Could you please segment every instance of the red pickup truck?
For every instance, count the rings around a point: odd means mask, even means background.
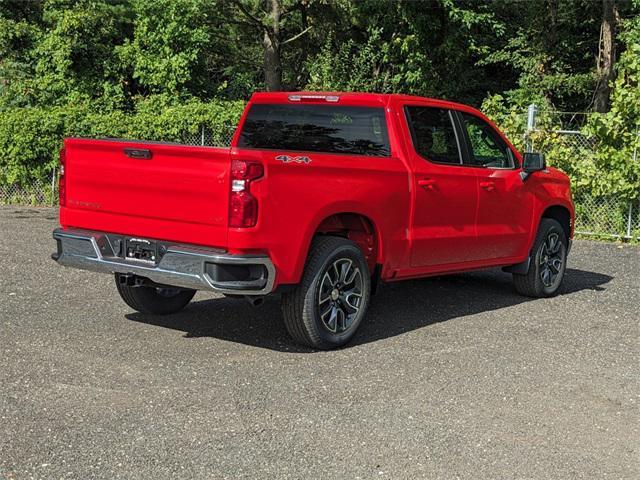
[[[543,155],[518,152],[496,126],[477,110],[461,104],[413,96],[380,94],[282,92],[253,94],[228,149],[130,140],[67,138],[61,151],[60,202],[60,227],[53,232],[58,247],[52,258],[62,265],[115,274],[116,287],[124,301],[135,310],[151,314],[173,313],[187,306],[196,290],[208,290],[260,303],[265,295],[279,293],[286,329],[296,341],[322,350],[346,344],[360,325],[378,280],[387,282],[498,266],[512,272],[516,290],[525,295],[539,297],[555,295],[562,281],[573,232],[574,209],[567,175],[545,165]]]

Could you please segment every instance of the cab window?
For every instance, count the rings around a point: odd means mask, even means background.
[[[407,121],[409,125],[414,148],[419,155],[427,160],[438,163],[461,165],[462,161],[452,117],[448,110],[439,108],[416,106],[406,106],[405,110]]]
[[[499,134],[487,123],[478,117],[465,113],[461,113],[463,126],[467,134],[470,149],[468,162],[470,165],[489,168],[503,168],[507,169],[514,168],[514,160],[513,155],[510,149]]]
[[[240,135],[238,146],[245,148],[265,149],[281,151],[285,150],[385,157],[391,156],[384,109],[380,107],[367,107],[327,105],[252,104]]]

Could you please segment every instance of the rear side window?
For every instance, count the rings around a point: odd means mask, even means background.
[[[462,162],[452,118],[448,110],[430,107],[412,106],[407,106],[405,111],[411,132],[414,148],[420,156],[434,162],[460,165]]]
[[[249,111],[240,136],[238,146],[247,148],[303,151],[376,156],[391,156],[384,112],[384,108],[370,107],[356,107],[332,105],[295,105],[273,104],[253,104]]]

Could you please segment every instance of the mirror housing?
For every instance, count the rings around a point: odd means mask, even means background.
[[[527,152],[523,154],[523,161],[522,168],[523,172],[528,174],[532,173],[546,169],[546,163],[545,159],[544,154],[540,153]]]

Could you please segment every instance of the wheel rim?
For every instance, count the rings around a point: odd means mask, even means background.
[[[333,334],[341,334],[350,328],[361,309],[363,290],[363,277],[360,269],[351,259],[341,258],[330,264],[323,274],[317,300],[318,313],[324,327]]]
[[[548,288],[553,287],[556,283],[561,274],[564,264],[564,249],[558,233],[551,232],[542,244],[540,249],[539,264],[540,278],[544,286]]]

